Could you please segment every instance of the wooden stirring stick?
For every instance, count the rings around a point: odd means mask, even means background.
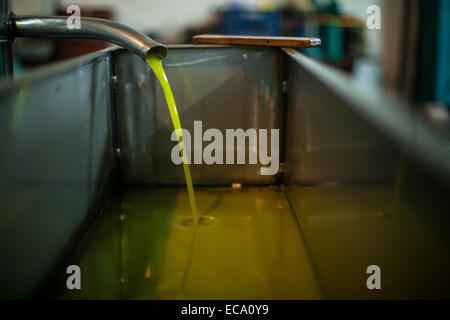
[[[227,45],[248,45],[265,46],[284,47],[307,48],[311,48],[320,47],[321,43],[321,39],[317,38],[293,37],[278,37],[256,36],[241,36],[219,35],[212,35],[206,34],[204,35],[197,35],[192,38],[194,43],[222,44]]]

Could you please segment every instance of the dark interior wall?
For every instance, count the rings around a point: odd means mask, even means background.
[[[450,29],[449,23],[450,15],[450,3],[446,0],[430,0],[428,1],[421,1],[420,6],[420,21],[419,44],[418,71],[416,97],[418,101],[427,101],[443,103],[450,107],[450,102],[449,67],[448,58],[450,54],[450,48],[447,40]]]

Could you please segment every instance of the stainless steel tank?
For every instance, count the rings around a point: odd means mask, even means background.
[[[449,221],[446,200],[450,179],[450,165],[447,137],[403,104],[295,51],[262,48],[215,46],[176,46],[170,48],[164,65],[175,95],[183,127],[193,131],[194,120],[201,120],[204,128],[280,129],[280,171],[275,176],[260,175],[261,164],[223,165],[191,165],[200,212],[217,219],[199,228],[196,237],[182,219],[189,213],[182,168],[170,162],[172,125],[162,91],[150,69],[141,58],[120,49],[111,49],[44,68],[0,86],[0,197],[2,205],[0,220],[0,297],[19,298],[40,295],[74,298],[413,298],[448,297],[450,286],[446,274],[449,267]],[[71,291],[66,288],[66,267],[71,264],[81,265],[83,290]],[[382,290],[369,290],[367,267],[377,265],[381,268]]]

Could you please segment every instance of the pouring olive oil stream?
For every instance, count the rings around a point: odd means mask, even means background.
[[[181,124],[172,90],[162,64],[162,59],[158,56],[154,54],[147,54],[146,61],[155,74],[161,85],[165,96],[174,128],[176,132],[183,162],[183,166],[187,188],[194,226],[196,226],[201,218],[198,214],[196,201],[194,191],[190,169],[186,153],[184,151],[184,144]]]

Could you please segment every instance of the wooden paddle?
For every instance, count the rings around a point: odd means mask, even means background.
[[[307,48],[311,48],[320,47],[321,43],[321,39],[317,38],[293,37],[278,37],[256,36],[241,36],[219,35],[212,35],[206,34],[204,35],[197,35],[192,38],[194,43],[222,44],[227,45],[248,45],[265,46],[284,47]]]

